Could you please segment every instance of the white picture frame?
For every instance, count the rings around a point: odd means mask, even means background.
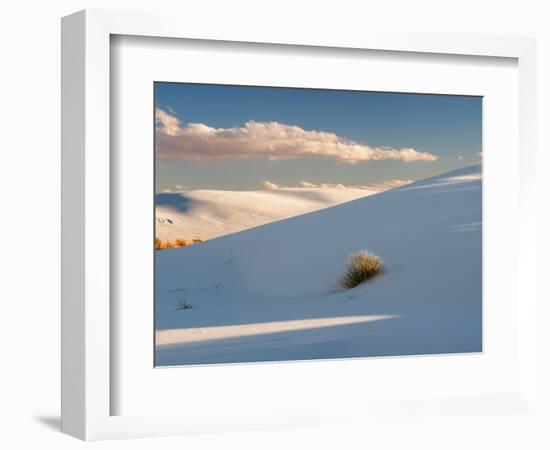
[[[535,46],[533,39],[449,34],[398,33],[385,31],[350,32],[331,35],[312,26],[306,31],[263,28],[254,24],[236,29],[229,25],[211,30],[192,18],[168,15],[87,10],[62,18],[62,172],[62,430],[66,433],[87,440],[156,436],[202,432],[241,430],[279,426],[332,422],[352,417],[371,420],[392,414],[391,409],[400,404],[413,415],[420,409],[462,414],[497,413],[503,406],[518,412],[536,411],[536,303],[534,262],[536,249],[534,196],[535,150]],[[425,394],[414,400],[405,392],[388,403],[378,399],[369,403],[362,400],[332,404],[329,412],[306,399],[300,407],[284,405],[268,405],[252,410],[235,412],[230,405],[219,405],[219,411],[174,412],[164,413],[142,411],[138,414],[112,413],[119,409],[113,405],[114,392],[122,387],[113,378],[112,368],[120,356],[112,347],[118,324],[110,303],[115,281],[111,279],[111,187],[119,181],[111,166],[110,147],[112,143],[110,112],[112,101],[110,88],[111,40],[112,35],[170,38],[243,43],[296,45],[302,48],[361,49],[389,52],[405,52],[424,56],[438,54],[517,59],[519,88],[518,106],[519,176],[512,189],[519,200],[517,230],[514,242],[518,263],[516,284],[522,300],[518,303],[517,330],[518,376],[513,389],[500,392],[481,392],[459,398]],[[246,366],[264,376],[277,369],[270,365]],[[296,369],[314,374],[317,366],[311,365]]]

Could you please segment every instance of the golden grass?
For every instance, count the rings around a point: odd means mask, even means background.
[[[155,250],[163,250],[172,248],[181,247],[187,246],[203,242],[201,239],[196,239],[190,240],[182,238],[178,238],[172,241],[167,240],[163,240],[159,238],[155,238]]]
[[[384,264],[381,258],[375,254],[367,250],[360,250],[353,253],[349,256],[345,272],[340,281],[341,286],[345,289],[351,289],[383,273],[384,271]]]

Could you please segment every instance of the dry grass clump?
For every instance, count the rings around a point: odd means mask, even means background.
[[[155,249],[157,250],[161,250],[169,248],[171,248],[169,245],[169,241],[162,240],[158,238],[155,238]]]
[[[170,249],[171,248],[188,246],[202,242],[202,239],[197,239],[189,240],[181,238],[178,238],[173,241],[163,240],[159,238],[155,238],[155,249],[158,250]]]
[[[344,274],[340,282],[341,286],[345,289],[350,289],[379,275],[384,272],[384,264],[381,258],[375,254],[367,250],[360,250],[351,254],[348,258],[346,269]]]

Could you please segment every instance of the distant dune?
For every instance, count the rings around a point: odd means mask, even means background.
[[[156,195],[156,237],[162,240],[172,241],[179,238],[205,240],[240,231],[275,221],[318,210],[377,193],[375,190],[330,188],[281,188],[250,191],[196,190],[162,193]]]

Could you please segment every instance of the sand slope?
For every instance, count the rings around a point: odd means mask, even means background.
[[[332,207],[232,234],[194,246],[156,252],[156,297],[157,365],[188,364],[441,353],[481,351],[482,296],[481,283],[481,165],[456,170],[443,175]],[[387,274],[347,292],[339,289],[338,282],[350,252],[366,247],[382,257],[387,265]],[[183,302],[193,307],[178,309]]]
[[[319,188],[282,188],[269,190],[243,191],[196,190],[156,194],[156,237],[165,240],[172,240],[177,238],[198,239],[205,240],[309,212],[332,206],[372,194],[377,191],[358,189]]]

